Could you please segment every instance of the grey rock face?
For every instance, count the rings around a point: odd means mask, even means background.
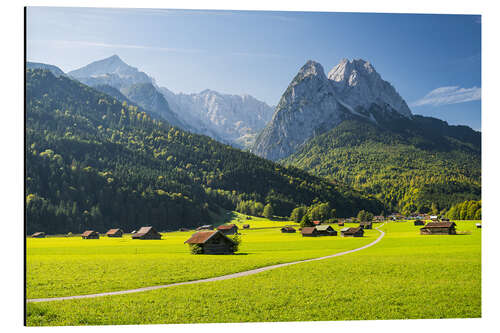
[[[406,103],[391,85],[380,77],[371,64],[363,60],[357,60],[349,61],[344,59],[332,69],[327,78],[322,67],[318,62],[309,61],[301,68],[283,95],[276,109],[271,121],[260,134],[251,150],[254,154],[273,160],[281,159],[293,153],[304,143],[311,138],[332,129],[345,119],[352,117],[362,117],[377,123],[372,110],[379,110],[388,111],[389,116],[395,112],[399,116],[411,117],[411,112]]]
[[[208,89],[196,94],[175,94],[164,87],[161,91],[173,109],[183,121],[189,124],[199,133],[208,135],[223,142],[229,143],[238,147],[246,147],[253,144],[257,132],[264,128],[267,123],[271,118],[273,109],[265,103],[254,98],[248,95],[234,95],[224,94]]]
[[[52,65],[42,63],[32,62],[27,62],[26,64],[26,68],[31,69],[42,69],[51,71],[56,77],[63,75],[65,75],[65,74],[59,67]]]

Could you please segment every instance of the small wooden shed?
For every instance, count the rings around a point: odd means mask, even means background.
[[[302,236],[305,237],[314,237],[318,236],[318,232],[316,228],[317,227],[303,227],[301,231]]]
[[[296,231],[296,229],[290,226],[286,226],[281,228],[281,233],[295,233]]]
[[[219,230],[219,231],[226,235],[230,235],[237,234],[238,232],[238,227],[234,224],[230,224],[228,225],[222,225],[216,228]]]
[[[428,222],[424,227],[420,229],[420,234],[423,235],[452,235],[456,234],[456,229],[455,231],[456,224],[453,222]]]
[[[198,226],[200,227],[196,228],[197,231],[202,230],[212,230],[214,228],[213,225],[201,225],[203,226]]]
[[[330,225],[319,225],[315,227],[317,231],[319,236],[337,236],[337,231],[333,229]]]
[[[341,229],[341,236],[344,237],[363,237],[364,233],[364,232],[363,228],[359,227],[355,228],[356,227],[348,227],[350,228],[345,228]]]
[[[248,224],[243,224],[243,229],[249,229],[250,227],[250,225]]]
[[[414,223],[415,226],[421,226],[425,225],[425,222],[422,220],[415,220]]]
[[[118,238],[123,236],[123,230],[117,228],[115,229],[111,229],[106,232],[106,236],[111,237],[116,237]]]
[[[152,226],[149,226],[145,227],[141,227],[136,233],[132,235],[132,239],[141,239],[146,240],[157,239],[161,239],[161,234],[156,231]]]
[[[91,230],[88,230],[83,233],[82,234],[82,239],[99,239],[99,233],[95,231]]]
[[[199,231],[192,235],[188,240],[183,243],[193,245],[199,245],[202,249],[202,254],[234,254],[234,241],[229,238],[219,230],[215,231]]]
[[[370,221],[362,221],[364,222],[360,222],[359,227],[363,228],[364,229],[372,229],[372,222]]]
[[[35,238],[45,238],[45,236],[46,236],[44,232],[36,232],[30,237]]]

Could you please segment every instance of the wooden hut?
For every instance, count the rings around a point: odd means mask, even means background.
[[[145,227],[141,227],[136,233],[132,235],[132,239],[142,239],[146,240],[157,239],[161,239],[161,234],[156,231],[152,226],[149,226]]]
[[[214,228],[213,225],[203,225],[195,229],[198,231],[201,230],[212,230]]]
[[[250,225],[248,224],[243,224],[243,229],[249,229],[250,227]]]
[[[199,245],[202,249],[201,254],[234,254],[234,241],[227,237],[224,233],[219,230],[215,231],[199,231],[192,235],[188,240],[183,243],[193,245]]]
[[[359,227],[355,228],[353,227],[349,227],[351,228],[345,228],[341,229],[341,236],[344,237],[363,237],[364,233],[364,232],[363,228]]]
[[[114,229],[111,229],[106,232],[106,236],[109,237],[122,237],[123,235],[123,230],[122,230],[118,228]]]
[[[296,229],[290,226],[286,226],[281,228],[281,233],[295,233],[296,231]]]
[[[453,222],[428,222],[424,227],[420,229],[420,234],[423,235],[452,235],[456,234],[456,229],[455,231],[456,224]]]
[[[372,222],[370,221],[362,221],[364,222],[360,222],[359,227],[363,228],[364,229],[372,229]]]
[[[36,232],[30,237],[35,238],[45,238],[45,236],[46,236],[44,232]]]
[[[228,225],[222,225],[216,228],[219,230],[219,231],[226,235],[230,235],[237,234],[238,232],[238,227],[234,224],[230,224]]]
[[[318,234],[318,236],[337,236],[337,231],[333,229],[330,225],[319,225],[314,228],[317,230]]]
[[[318,236],[318,232],[316,228],[317,227],[303,227],[301,231],[302,236],[305,237],[314,237]]]
[[[422,220],[415,220],[414,223],[415,226],[421,226],[425,225],[425,222]]]
[[[99,239],[99,233],[95,231],[91,230],[88,230],[83,233],[82,234],[82,239]]]

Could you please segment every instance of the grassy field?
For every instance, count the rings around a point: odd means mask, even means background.
[[[248,230],[240,229],[242,241],[241,248],[236,255],[224,256],[209,255],[199,256],[190,254],[188,246],[183,243],[194,231],[165,233],[162,240],[132,240],[128,234],[123,238],[112,238],[102,237],[97,240],[83,240],[79,237],[57,237],[41,239],[27,238],[27,298],[36,298],[76,295],[137,288],[205,278],[228,274],[274,264],[327,255],[359,247],[370,242],[379,235],[373,230],[366,233],[366,237],[360,238],[323,237],[315,239],[302,237],[299,232],[295,234],[281,234],[279,227],[291,222],[280,222],[254,217],[250,220],[243,219],[238,213],[233,220],[237,224],[249,223],[252,228],[269,228],[265,229]]]
[[[289,266],[246,277],[231,280],[183,286],[135,294],[43,303],[28,303],[27,308],[27,324],[31,326],[44,325],[74,325],[230,322],[278,321],[293,321],[425,318],[457,318],[481,316],[481,230],[475,228],[473,221],[458,222],[458,231],[470,231],[470,234],[451,236],[420,236],[417,227],[410,223],[389,223],[381,228],[387,233],[381,242],[367,249],[341,257]],[[270,247],[281,253],[281,246],[298,244],[301,239],[297,237],[293,242],[283,242],[278,246],[273,245],[279,234],[269,235],[260,247],[272,253]],[[358,240],[337,237],[329,242],[324,238],[310,239],[323,245]],[[248,232],[247,239],[255,231],[255,238],[264,237],[266,230],[257,230]],[[378,231],[371,231],[365,243],[377,236]],[[258,241],[253,245],[257,256]]]

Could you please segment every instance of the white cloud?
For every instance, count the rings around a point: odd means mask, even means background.
[[[446,86],[444,87],[440,87],[431,91],[422,98],[412,103],[411,106],[422,106],[426,105],[437,106],[467,102],[481,99],[481,87],[463,88],[456,86]]]

